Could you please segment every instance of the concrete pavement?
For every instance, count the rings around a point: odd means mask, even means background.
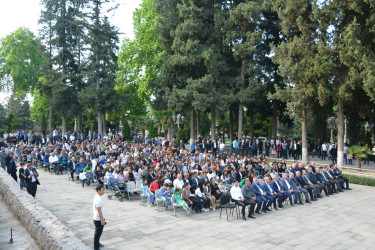
[[[185,213],[181,213],[174,217],[172,211],[166,211],[163,207],[159,213],[155,207],[149,208],[142,205],[140,200],[136,200],[120,202],[115,198],[109,201],[104,194],[107,214],[107,222],[101,240],[106,249],[194,249],[198,247],[204,249],[248,249],[252,247],[260,249],[373,249],[375,245],[375,214],[373,209],[375,205],[375,187],[352,185],[353,190],[324,198],[309,205],[291,207],[286,204],[285,208],[262,215],[257,215],[255,220],[243,221],[230,216],[228,223],[225,216],[219,219],[219,210],[194,215],[188,218]],[[67,175],[55,175],[39,170],[41,184],[38,188],[37,197],[47,209],[51,211],[82,240],[89,246],[93,247],[94,226],[92,220],[92,201],[95,194],[94,186],[82,188],[80,184],[69,181]]]

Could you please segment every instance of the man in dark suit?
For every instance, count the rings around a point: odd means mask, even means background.
[[[310,185],[306,184],[303,178],[302,179],[301,171],[297,171],[296,174],[295,179],[301,186],[303,188],[307,190],[310,196],[310,199],[309,200],[314,201],[318,200],[314,197],[313,191],[313,187]]]
[[[195,188],[199,187],[198,173],[197,172],[193,172],[195,173],[192,173],[189,179],[189,183],[191,187],[195,187]]]
[[[264,189],[267,195],[266,196],[266,197],[271,203],[272,204],[274,205],[274,209],[277,210],[278,210],[277,205],[276,207],[277,193],[275,190],[274,191],[270,185],[270,178],[265,176],[263,186],[263,191]]]
[[[278,200],[279,208],[283,208],[283,206],[282,204],[287,197],[288,197],[285,192],[281,187],[279,183],[278,182],[278,176],[275,176],[273,179],[272,183],[270,184],[273,190],[275,190],[277,194]]]
[[[39,181],[37,178],[39,175],[35,168],[32,168],[32,165],[28,163],[27,168],[25,171],[25,174],[27,182],[27,192],[34,197],[35,197],[37,189],[37,185],[40,185]]]
[[[317,197],[319,198],[323,198],[323,196],[321,194],[323,189],[319,182],[318,181],[316,177],[313,173],[311,166],[308,170],[307,176],[310,181],[314,184],[314,187],[316,187],[317,193]]]
[[[211,147],[213,154],[214,157],[218,156],[217,155],[218,143],[216,139],[214,138],[213,138],[211,143]]]
[[[263,189],[258,183],[258,181],[257,177],[254,177],[253,180],[252,188],[255,193],[257,197],[258,200],[258,198],[263,202],[262,211],[265,213],[267,213],[267,207],[270,206],[271,203],[266,197],[267,194]],[[261,213],[259,212],[255,212],[259,214]]]
[[[326,166],[324,171],[322,171],[322,172],[327,179],[330,183],[331,185],[332,193],[338,193],[341,189],[339,184],[338,181],[336,182],[333,175],[331,175],[329,171],[330,169],[330,167],[328,166]],[[337,189],[336,187],[337,184]]]
[[[259,197],[258,199],[257,197],[251,186],[251,184],[250,180],[246,179],[245,184],[242,188],[241,190],[244,198],[245,198],[244,203],[251,206],[249,211],[248,218],[254,218],[255,220],[254,213],[255,206],[257,203],[257,207],[255,212],[259,213],[260,210],[262,206],[262,201]]]
[[[284,189],[285,192],[288,196],[290,201],[290,205],[293,206],[299,202],[299,196],[300,191],[297,189],[293,189],[292,185],[291,184],[289,178],[288,180],[288,176],[285,172],[282,176],[284,178],[280,179],[279,183],[282,189]],[[294,205],[293,202],[292,195],[294,194],[295,198]]]
[[[335,176],[337,176],[340,181],[341,179],[343,184],[344,182],[345,184],[345,189],[348,190],[352,190],[349,187],[349,180],[341,175],[342,171],[338,169],[338,167],[336,163],[333,168],[333,173],[334,171]],[[342,183],[342,187],[344,188],[343,185]]]
[[[10,162],[10,166],[9,168],[10,170],[10,174],[14,179],[17,183],[17,157],[15,154]]]
[[[313,183],[307,175],[307,171],[305,169],[301,172],[303,173],[302,178],[307,185],[312,188],[314,196],[314,199],[318,198],[322,198],[322,196],[320,194],[320,187],[317,186],[313,184]]]
[[[294,190],[298,190],[300,191],[299,196],[300,196],[299,200],[299,204],[303,205],[302,198],[302,194],[303,192],[306,198],[306,203],[312,203],[309,200],[308,191],[299,184],[299,182],[297,182],[295,178],[294,173],[290,173],[289,178],[291,184]]]
[[[321,170],[322,169],[318,168],[317,167],[315,175],[318,181],[318,184],[322,187],[324,191],[326,196],[330,196],[328,195],[332,194],[331,186],[327,180],[323,178],[325,178],[325,177],[321,175]]]

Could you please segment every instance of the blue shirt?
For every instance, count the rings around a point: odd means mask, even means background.
[[[237,148],[238,147],[238,143],[235,139],[233,142],[233,148]]]

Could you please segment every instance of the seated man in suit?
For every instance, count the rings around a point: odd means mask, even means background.
[[[331,186],[327,180],[325,179],[324,174],[322,177],[321,172],[321,168],[316,168],[316,170],[315,174],[318,181],[318,184],[320,184],[324,191],[326,196],[328,197],[331,193],[332,194]]]
[[[306,184],[307,184],[309,188],[311,187],[313,191],[313,194],[314,200],[317,200],[317,198],[322,198],[322,196],[320,194],[320,186],[319,188],[316,184],[315,186],[310,179],[311,178],[307,176],[307,172],[304,168],[304,170],[302,170],[302,178]]]
[[[275,190],[277,194],[278,200],[279,208],[283,208],[283,206],[282,204],[287,197],[288,197],[285,192],[281,187],[279,183],[278,182],[279,177],[277,176],[276,175],[273,179],[272,183],[270,184],[273,190]]]
[[[294,173],[292,173],[289,175],[289,179],[294,190],[296,190],[296,189],[300,191],[299,196],[300,194],[299,203],[299,204],[303,205],[302,198],[302,194],[303,192],[306,198],[306,203],[312,203],[309,200],[308,192],[305,188],[301,187],[301,185],[297,182],[295,178]]]
[[[317,197],[319,198],[323,198],[323,196],[321,194],[323,189],[319,182],[318,181],[315,174],[314,174],[312,169],[311,166],[308,170],[307,176],[311,183],[314,184],[315,189],[316,187],[317,193]]]
[[[309,192],[310,198],[309,200],[313,201],[317,201],[316,200],[313,193],[313,187],[310,185],[306,184],[303,178],[302,179],[301,171],[297,171],[296,174],[295,179],[301,186],[301,187],[305,189]]]
[[[297,204],[299,201],[300,191],[297,189],[293,189],[292,185],[291,184],[289,178],[288,180],[288,175],[285,173],[283,173],[282,178],[279,182],[281,187],[285,191],[289,198],[291,206],[294,206],[292,196],[294,193],[295,201],[294,203]]]
[[[349,187],[349,180],[341,175],[342,171],[338,169],[338,167],[336,163],[333,168],[333,171],[336,176],[344,182],[346,187],[344,188],[347,190],[352,190]],[[342,186],[343,188],[343,185]]]
[[[271,204],[271,202],[266,198],[267,194],[259,184],[258,181],[257,177],[254,177],[253,180],[252,188],[254,191],[257,197],[257,198],[261,199],[263,203],[262,212],[267,213],[267,209]],[[256,212],[259,214],[260,214],[260,212]]]
[[[341,189],[337,180],[337,183],[334,178],[335,177],[331,175],[329,171],[330,169],[329,165],[328,167],[327,165],[322,172],[322,173],[327,179],[330,183],[331,185],[332,193],[339,193],[337,192]],[[337,189],[336,187],[337,184]]]
[[[277,205],[276,207],[277,193],[275,190],[274,191],[270,185],[270,177],[265,177],[264,180],[263,186],[263,190],[265,190],[267,194],[266,197],[271,203],[273,203],[275,211],[276,210],[278,210]]]
[[[241,190],[243,195],[245,199],[244,202],[245,204],[250,205],[250,209],[249,211],[248,218],[252,218],[255,219],[254,214],[254,209],[256,204],[257,204],[256,213],[260,213],[259,212],[262,206],[263,201],[259,198],[256,195],[254,191],[251,186],[251,183],[249,179],[246,179],[245,184],[242,188]]]

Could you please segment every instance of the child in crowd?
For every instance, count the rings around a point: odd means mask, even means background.
[[[221,193],[227,194],[227,189],[222,180],[221,179],[218,186]]]
[[[79,175],[79,179],[82,183],[82,186],[83,188],[86,181],[86,173],[83,172],[83,170],[81,170]]]

